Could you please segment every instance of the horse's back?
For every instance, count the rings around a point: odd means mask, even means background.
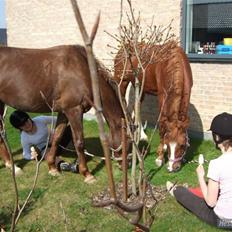
[[[160,91],[159,87],[168,82],[167,81],[174,72],[179,72],[180,76],[185,78],[185,82],[190,86],[192,86],[192,77],[191,68],[187,57],[182,48],[170,42],[170,44],[156,45],[149,47],[149,49],[146,48],[147,45],[141,45],[140,48],[146,50],[147,54],[142,57],[141,60],[145,67],[145,78],[143,91],[148,94],[157,95]],[[124,71],[123,81],[127,82],[131,81],[134,85],[135,79],[134,74],[138,69],[138,59],[134,53],[132,53],[131,58],[131,62],[127,61],[126,67],[124,67],[126,60],[126,55],[123,49],[120,49],[115,58],[114,63],[115,72],[113,77],[119,82],[122,77]],[[144,75],[140,70],[138,77],[141,83]],[[156,54],[154,58],[150,60],[154,53]],[[165,52],[162,52],[165,50],[165,46],[167,47]]]
[[[45,102],[45,101],[52,106],[52,101],[62,98],[74,99],[71,101],[77,101],[77,93],[87,94],[83,91],[89,89],[90,80],[87,59],[82,46],[64,45],[43,49],[31,49],[25,48],[3,47],[0,48],[0,100],[13,107],[22,109],[26,111],[32,111],[45,112],[49,109]],[[72,93],[74,97],[69,97]],[[40,95],[44,95],[45,99]],[[65,93],[66,97],[62,97]]]

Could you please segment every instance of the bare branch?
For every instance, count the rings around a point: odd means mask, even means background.
[[[97,32],[100,20],[100,10],[98,14],[98,15],[92,30],[90,37],[90,43],[92,44]]]
[[[90,39],[86,31],[78,6],[76,2],[76,0],[71,0],[76,19],[83,38],[87,55],[88,62],[90,70],[90,74],[91,78],[93,95],[94,100],[94,104],[96,107],[96,114],[98,125],[101,143],[103,148],[105,159],[106,166],[108,177],[111,193],[112,198],[116,199],[115,187],[112,170],[112,165],[110,157],[109,142],[104,130],[104,121],[101,112],[103,111],[102,110],[99,87],[99,81],[98,77],[96,61],[93,54],[92,47],[93,40]],[[94,24],[98,25],[99,21]],[[98,18],[97,22],[100,19]]]
[[[22,213],[29,201],[35,189],[37,182],[39,174],[40,168],[40,166],[42,162],[43,161],[48,148],[50,137],[51,139],[51,131],[48,136],[45,148],[41,157],[40,160],[37,160],[36,165],[35,176],[34,174],[33,184],[30,191],[27,196],[22,206],[18,212],[17,216],[15,220],[15,225],[16,225]],[[54,121],[52,118],[52,121],[51,128],[54,128]],[[52,116],[54,116],[53,106],[52,108],[51,106],[52,111],[51,109]],[[54,103],[53,104],[54,106]]]

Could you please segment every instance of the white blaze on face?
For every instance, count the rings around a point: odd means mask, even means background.
[[[169,159],[170,161],[168,163],[168,169],[170,172],[173,171],[172,165],[173,165],[175,158],[175,153],[176,143],[174,142],[172,142],[169,144],[170,148],[170,155]]]

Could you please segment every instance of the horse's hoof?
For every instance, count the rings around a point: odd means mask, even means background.
[[[16,166],[15,167],[15,175],[18,176],[22,175],[23,174],[23,170],[20,168]]]
[[[60,172],[56,169],[51,169],[53,170],[49,170],[49,174],[52,176],[60,176]]]
[[[88,184],[92,184],[92,183],[96,182],[96,179],[93,175],[89,174],[91,175],[86,176],[84,182]]]
[[[159,167],[161,167],[163,163],[162,159],[157,158],[155,161],[156,165]]]
[[[141,141],[143,141],[147,142],[148,140],[148,136],[146,134],[142,134],[140,138]]]
[[[22,169],[18,167],[15,165],[14,166],[15,176],[20,176],[22,173],[23,175],[23,173]],[[12,165],[10,163],[6,163],[5,166],[7,168],[11,169],[12,171]]]
[[[12,169],[12,164],[10,162],[6,162],[5,165],[6,168],[8,168]]]

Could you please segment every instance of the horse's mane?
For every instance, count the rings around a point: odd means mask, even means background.
[[[118,98],[118,94],[117,83],[113,78],[112,74],[110,73],[102,62],[94,56],[96,62],[97,70],[99,78],[104,78],[105,81],[111,86],[115,93]],[[88,65],[88,63],[87,54],[84,46],[78,45],[79,44],[75,45],[75,46],[80,54],[84,57]]]
[[[118,83],[114,80],[112,75],[110,71],[108,70],[107,69],[103,63],[97,59],[96,58],[97,67],[99,76],[103,77],[109,85],[113,88],[116,93],[118,93],[117,84]]]

